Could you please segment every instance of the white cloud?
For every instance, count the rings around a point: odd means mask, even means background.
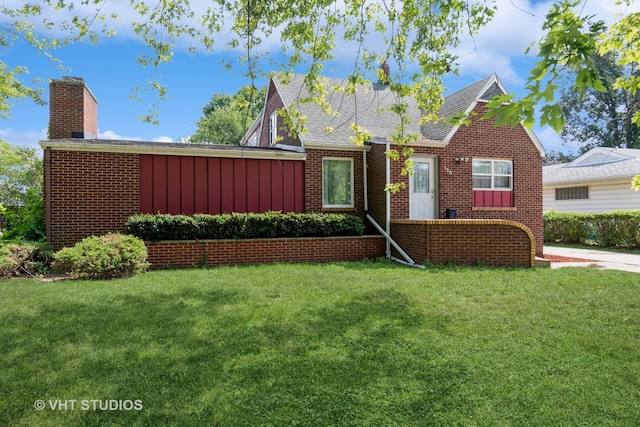
[[[124,136],[112,130],[107,130],[103,132],[98,132],[98,138],[101,139],[112,140],[135,141],[143,141],[143,138],[139,136]],[[153,142],[173,142],[173,139],[170,137],[161,135],[161,136],[154,137],[150,140]]]
[[[119,134],[114,131],[110,130],[107,130],[103,132],[98,132],[98,139],[115,140],[140,141],[143,139],[141,137],[125,136]]]
[[[173,139],[173,138],[166,136],[157,136],[159,137],[155,137],[151,140],[154,142],[169,142],[167,143],[174,142]]]
[[[462,73],[470,73],[482,76],[496,72],[507,85],[522,86],[527,76],[528,69],[516,69],[515,65],[525,59],[525,50],[541,39],[543,34],[542,28],[547,12],[555,1],[506,0],[497,0],[496,4],[498,8],[493,20],[480,31],[475,37],[465,39],[456,53],[460,56],[459,64]],[[616,5],[612,2],[585,2],[582,16],[593,16],[595,20],[602,20],[609,25],[618,18],[617,14],[634,12],[640,10],[640,4],[635,4],[630,7]],[[535,48],[529,56],[531,64],[534,60]]]
[[[42,19],[34,18],[29,19],[38,33],[54,38],[65,38],[75,35],[77,31],[70,32],[67,28],[73,28],[69,24],[76,16],[91,21],[91,30],[99,34],[101,41],[108,38],[101,33],[114,32],[113,37],[119,41],[140,40],[133,27],[133,23],[143,23],[149,20],[148,16],[142,16],[132,7],[132,3],[128,0],[112,0],[98,3],[73,2],[73,9],[55,7],[56,1],[49,5],[44,2],[40,4],[41,10],[40,17],[45,17],[49,23],[54,23],[47,29],[42,24]],[[189,5],[194,14],[194,18],[182,18],[180,22],[199,30],[215,39],[215,50],[219,52],[225,51],[234,36],[232,29],[235,18],[226,11],[223,18],[219,19],[222,27],[218,33],[213,34],[202,26],[199,20],[205,15],[208,8],[215,8],[215,5],[200,1]],[[264,52],[269,48],[273,49],[279,47],[279,31],[273,31],[272,35],[266,36],[262,35],[262,44],[253,49],[258,52]],[[177,49],[185,50],[195,47],[199,49],[205,49],[202,45],[186,33],[180,38],[175,40]],[[0,0],[0,4],[15,9],[32,2],[25,0]],[[245,53],[244,47],[238,46],[237,53]],[[104,23],[99,17],[107,17]],[[118,16],[112,20],[111,16]]]
[[[27,146],[37,148],[39,148],[39,142],[47,139],[47,130],[46,128],[39,131],[33,130],[18,130],[10,128],[3,129],[0,129],[0,139],[6,141],[15,146]],[[111,130],[106,130],[106,131],[98,133],[98,138],[108,140],[144,141],[144,139],[139,136],[125,136]],[[173,138],[163,135],[162,135],[151,138],[150,141],[157,142],[174,142]]]
[[[565,144],[558,133],[548,126],[544,128],[535,130],[536,135],[544,147],[546,152],[549,153],[552,151],[561,152],[567,154],[579,154],[580,150],[578,146],[574,144]]]
[[[37,148],[39,149],[39,141],[47,139],[47,130],[46,128],[39,131],[35,130],[20,130],[9,128],[0,129],[0,139],[1,139],[15,146],[25,146]]]
[[[559,0],[496,0],[497,10],[496,16],[473,40],[469,39],[459,49],[459,55],[464,58],[464,62],[473,64],[477,68],[489,68],[495,65],[487,52],[493,51],[508,55],[523,55],[524,49],[539,38],[542,32],[541,27],[549,8]],[[72,10],[64,9],[55,10],[53,6],[42,4],[42,15],[55,24],[71,21],[75,15],[91,19],[98,13],[105,16],[117,14],[118,20],[110,20],[105,24],[96,18],[92,25],[92,29],[99,32],[104,24],[116,30],[116,38],[126,40],[139,40],[130,23],[145,21],[127,0],[112,0],[98,5],[75,2]],[[233,36],[232,28],[235,18],[227,13],[219,21],[222,27],[216,34],[204,30],[198,20],[206,14],[206,10],[212,6],[206,2],[193,2],[190,6],[194,13],[194,18],[187,18],[182,21],[214,37],[217,51],[222,51]],[[581,4],[584,15],[593,15],[596,19],[611,23],[618,13],[627,13],[640,10],[640,4],[636,3],[629,7],[617,5],[612,1],[600,1]],[[278,50],[281,45],[280,36],[282,28],[275,28],[269,36],[261,35],[262,44],[253,48],[259,53],[274,49]],[[63,37],[68,34],[61,25],[55,25],[50,29],[44,30],[36,19],[32,19],[37,31],[42,31],[50,36]],[[0,0],[0,4],[14,9],[30,2],[26,0]],[[337,31],[338,58],[351,48],[341,49],[344,45],[344,41],[339,40],[341,31]],[[178,48],[185,49],[195,44],[186,37],[178,42]],[[370,33],[369,48],[380,42],[379,35]],[[332,7],[342,12],[345,8],[343,1],[337,1]],[[245,53],[244,48],[239,45],[238,52]],[[368,28],[372,30],[373,24],[369,23]],[[478,57],[473,60],[471,53]],[[499,62],[506,65],[508,60]]]

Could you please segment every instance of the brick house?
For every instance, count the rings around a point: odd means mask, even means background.
[[[384,152],[395,147],[390,141],[390,136],[401,119],[388,109],[397,101],[387,85],[375,83],[351,96],[345,93],[346,80],[326,79],[327,99],[338,116],[323,113],[318,105],[304,101],[308,96],[302,75],[295,75],[285,83],[276,77],[270,80],[263,111],[243,140],[246,146],[304,149],[307,156],[305,171],[305,206],[307,210],[351,212],[358,215],[367,212],[392,235],[393,222],[409,220],[430,220],[451,218],[475,220],[503,220],[522,224],[530,230],[536,241],[535,253],[541,256],[543,237],[542,208],[542,158],[546,153],[535,134],[523,126],[496,127],[493,119],[482,120],[486,102],[494,95],[507,92],[498,77],[494,74],[446,97],[441,112],[445,120],[460,113],[469,113],[469,125],[454,125],[446,121],[420,125],[421,114],[414,99],[405,99],[411,121],[406,130],[418,135],[418,140],[411,144],[415,169],[412,177],[401,176],[402,162],[388,160]],[[288,136],[280,111],[287,111],[294,107],[307,118],[307,132],[295,137]],[[349,139],[353,121],[369,131],[374,137],[364,146],[355,146]],[[393,194],[383,191],[387,182],[404,182],[405,189]],[[332,192],[338,194],[339,202],[332,201]],[[339,193],[332,185],[345,187]]]
[[[87,236],[123,231],[128,217],[140,213],[162,213],[179,214],[241,212],[265,212],[271,210],[287,212],[304,212],[304,153],[272,149],[259,149],[240,146],[109,140],[94,139],[97,132],[97,101],[83,80],[74,78],[50,81],[50,139],[39,143],[44,151],[44,183],[43,187],[45,224],[48,240],[56,249],[72,245]]]
[[[307,118],[308,133],[295,137],[289,136],[277,111],[290,109],[304,93],[303,76],[296,76],[286,85],[277,79],[270,80],[263,111],[239,146],[104,140],[97,139],[97,101],[82,79],[70,78],[50,81],[50,138],[40,143],[44,151],[44,199],[47,239],[56,249],[73,244],[87,236],[123,231],[128,217],[138,213],[166,213],[177,214],[281,211],[286,212],[343,212],[368,218],[381,228],[370,227],[374,233],[383,232],[399,241],[399,246],[387,244],[387,256],[393,256],[405,245],[415,261],[470,263],[475,259],[491,265],[533,265],[534,254],[542,255],[542,147],[535,135],[522,126],[495,128],[493,120],[481,120],[487,98],[498,92],[507,92],[495,74],[447,97],[442,112],[447,117],[460,112],[472,113],[470,125],[458,126],[442,123],[420,126],[415,100],[408,100],[411,123],[409,131],[420,135],[414,145],[415,174],[410,178],[400,174],[401,163],[388,160],[384,152],[391,147],[389,136],[400,118],[386,110],[395,100],[387,86],[376,84],[352,97],[336,89],[327,97],[339,117],[324,115],[316,104],[302,103],[298,108]],[[372,133],[372,140],[360,147],[350,143],[350,124],[355,122]],[[406,189],[394,194],[383,191],[387,182],[405,182]],[[329,88],[343,85],[344,81],[328,79]]]

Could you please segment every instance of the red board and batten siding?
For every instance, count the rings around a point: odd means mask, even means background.
[[[513,195],[513,191],[478,190],[473,190],[473,207],[514,207]]]
[[[295,160],[258,159],[140,154],[140,213],[194,214],[199,213],[215,214],[237,212],[253,212],[258,213],[270,211],[295,212],[299,213],[304,212],[304,160]]]

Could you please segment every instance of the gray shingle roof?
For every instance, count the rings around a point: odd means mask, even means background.
[[[450,95],[446,96],[443,105],[439,114],[446,120],[436,123],[428,123],[422,127],[422,135],[431,140],[440,141],[444,141],[449,134],[454,129],[454,125],[447,122],[452,116],[468,110],[479,97],[480,99],[481,93],[487,84],[495,75],[491,75]]]
[[[567,184],[591,181],[621,178],[629,179],[634,176],[640,174],[640,149],[628,149],[601,147],[596,147],[569,163],[546,166],[543,167],[543,185],[554,185]]]
[[[299,107],[300,113],[309,118],[306,124],[309,132],[301,136],[303,143],[321,143],[350,146],[349,138],[353,133],[350,128],[351,123],[357,122],[360,126],[372,133],[374,138],[386,140],[400,122],[399,117],[388,109],[398,101],[396,95],[385,85],[375,83],[359,89],[356,94],[350,95],[334,89],[338,87],[345,87],[348,82],[344,79],[327,78],[327,100],[333,110],[339,112],[339,116],[335,117],[323,113],[316,103],[301,103]],[[492,75],[446,97],[440,114],[445,119],[462,112],[468,111],[486,90],[490,81],[497,82],[497,76]],[[433,123],[420,127],[421,113],[418,109],[416,99],[406,97],[411,123],[407,132],[419,133],[423,138],[436,141],[444,141],[455,127],[445,122]],[[286,86],[281,78],[275,76],[274,81],[286,107],[310,96],[304,85],[304,76],[295,74]],[[332,133],[325,132],[328,127],[334,129]]]

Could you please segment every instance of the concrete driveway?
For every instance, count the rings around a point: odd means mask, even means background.
[[[596,266],[600,268],[621,270],[626,271],[640,273],[640,255],[622,253],[597,250],[570,248],[551,246],[544,246],[544,255],[551,255],[569,258],[573,258],[575,260],[559,262],[555,262],[551,258],[551,268],[558,268],[572,266]]]

